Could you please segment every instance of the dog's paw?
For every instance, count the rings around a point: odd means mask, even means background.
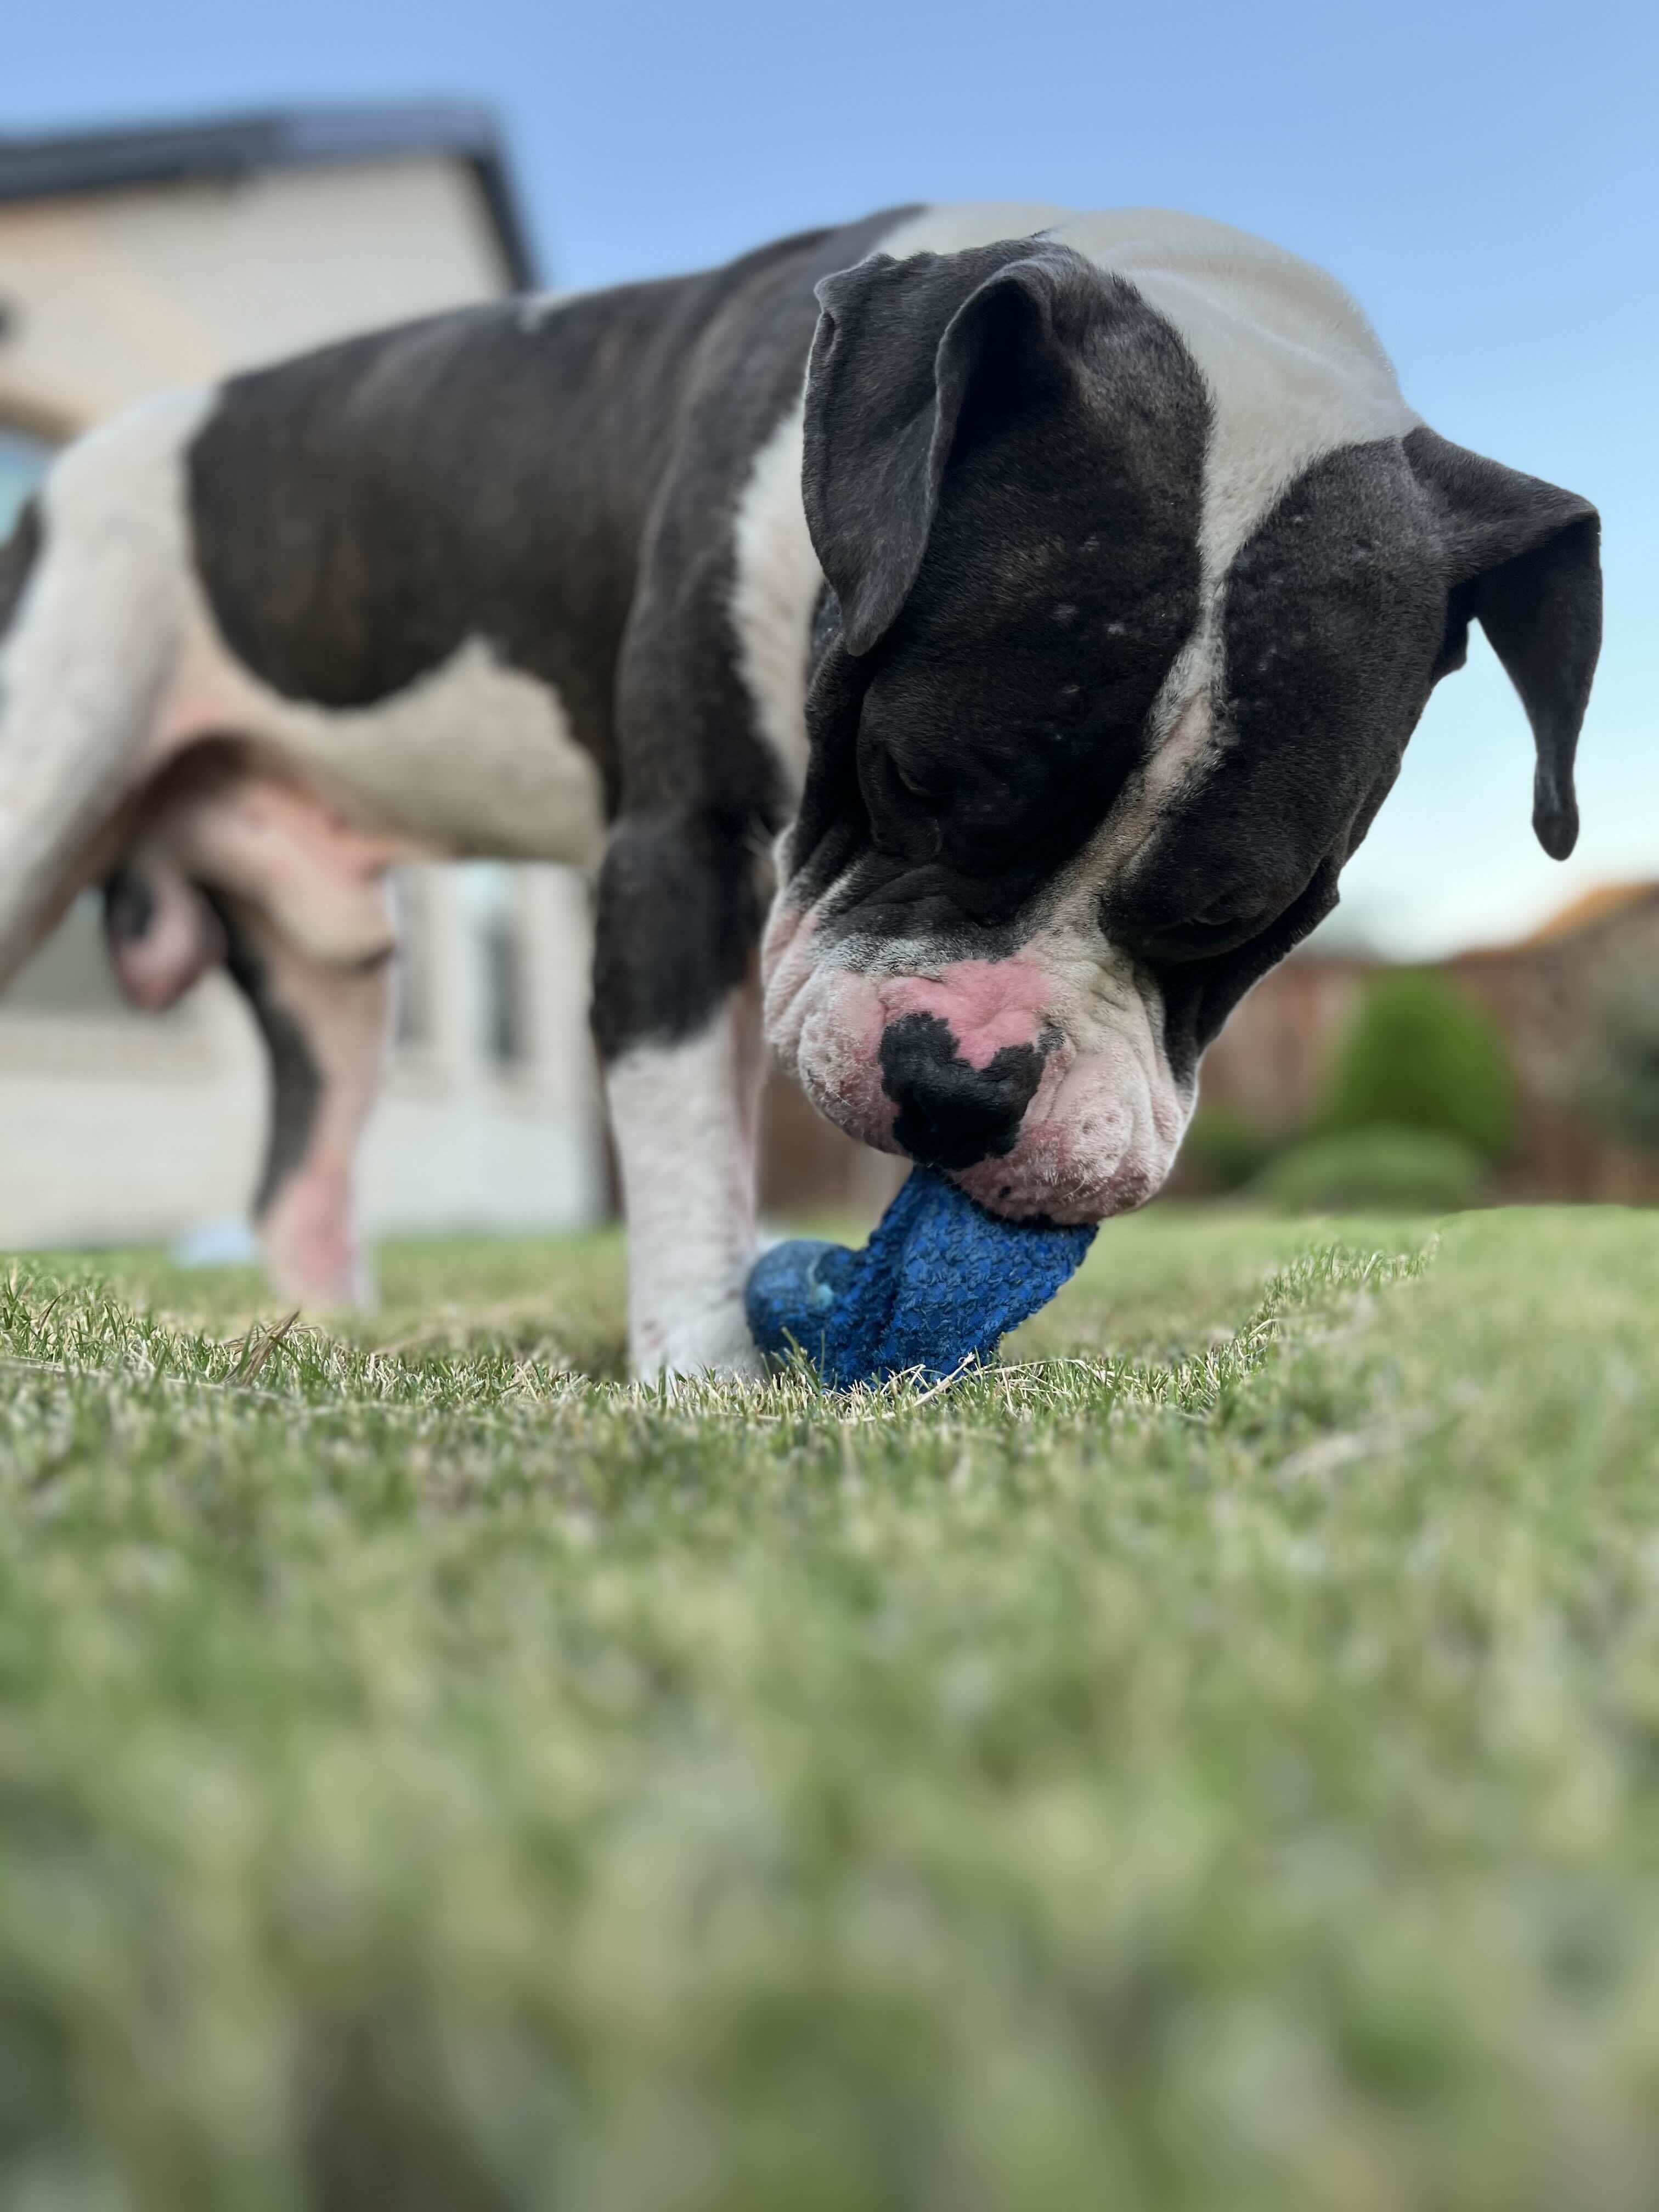
[[[260,1238],[268,1278],[276,1297],[310,1313],[370,1311],[378,1302],[373,1263],[352,1237],[331,1231],[318,1235],[302,1227],[298,1234],[291,1233],[292,1224],[283,1221],[273,1227],[266,1224]]]
[[[702,1379],[755,1381],[764,1379],[765,1364],[750,1335],[740,1297],[692,1315],[636,1316],[630,1332],[630,1362],[635,1378],[643,1382]]]

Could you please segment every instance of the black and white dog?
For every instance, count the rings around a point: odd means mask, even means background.
[[[630,1219],[632,1354],[642,1373],[751,1366],[740,1294],[752,1247],[756,1093],[764,1036],[824,1114],[863,1140],[943,1166],[994,1210],[1088,1221],[1138,1205],[1164,1179],[1193,1104],[1199,1056],[1238,997],[1328,912],[1430,694],[1479,619],[1519,691],[1536,735],[1535,830],[1559,858],[1577,833],[1571,762],[1599,647],[1598,518],[1585,501],[1448,444],[1413,414],[1366,320],[1326,275],[1254,238],[1182,215],[999,206],[912,209],[780,243],[703,276],[455,313],[140,407],[65,453],[0,563],[0,975],[16,966],[81,886],[104,881],[112,954],[131,994],[159,1006],[220,960],[246,994],[271,1053],[276,1104],[260,1220],[283,1293],[324,1303],[353,1293],[352,1156],[383,1060],[392,929],[386,870],[416,854],[601,861],[593,1007]]]

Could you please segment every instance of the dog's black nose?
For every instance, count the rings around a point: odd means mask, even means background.
[[[918,1163],[945,1170],[963,1169],[986,1158],[1004,1157],[1013,1149],[1024,1114],[1040,1081],[1043,1054],[1035,1045],[1004,1046],[983,1069],[976,1069],[959,1055],[950,1025],[936,1015],[917,1012],[902,1016],[884,1030],[879,1051],[884,1089],[899,1109],[893,1129],[896,1139]]]

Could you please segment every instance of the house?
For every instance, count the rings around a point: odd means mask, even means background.
[[[533,284],[537,272],[505,152],[488,112],[463,104],[290,110],[188,125],[0,142],[0,537],[56,446],[157,386],[201,382],[352,331]],[[610,1182],[586,1027],[588,894],[568,870],[484,866],[406,870],[398,885],[406,935],[392,1079],[365,1149],[364,1209],[370,1231],[578,1224],[608,1209]],[[94,900],[86,899],[0,1004],[0,1246],[164,1238],[243,1215],[255,1180],[264,1113],[264,1069],[245,1011],[223,978],[212,978],[167,1016],[128,1012],[106,973]]]
[[[1501,1181],[1505,1194],[1517,1199],[1659,1203],[1659,1147],[1636,1144],[1607,1105],[1618,1044],[1652,1057],[1656,1116],[1659,1105],[1659,882],[1603,885],[1572,902],[1530,934],[1509,945],[1470,950],[1434,964],[1434,971],[1487,1018],[1503,1043],[1515,1086],[1518,1135]],[[1202,1106],[1277,1137],[1302,1130],[1320,1109],[1340,1047],[1381,963],[1306,951],[1271,972],[1239,1006],[1203,1063]]]

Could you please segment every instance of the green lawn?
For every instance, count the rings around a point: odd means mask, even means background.
[[[990,1373],[945,1395],[635,1394],[619,1383],[621,1266],[615,1243],[424,1245],[384,1255],[382,1315],[349,1336],[248,1333],[258,1285],[145,1260],[19,1263],[0,1306],[0,2197],[5,2212],[323,2207],[330,2212],[785,2212],[1478,2208],[1632,2212],[1659,2203],[1659,1225],[1620,1211],[1485,1213],[1435,1224],[1302,1223],[1158,1211],[1106,1229],[1084,1274]]]

